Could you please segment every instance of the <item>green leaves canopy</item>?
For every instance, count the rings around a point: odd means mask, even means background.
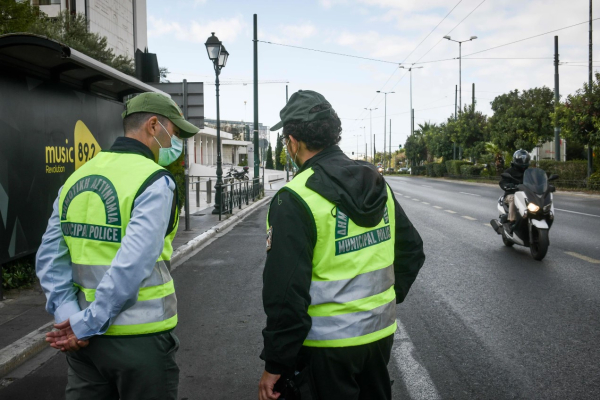
[[[600,74],[596,73],[590,90],[588,83],[584,83],[583,88],[578,89],[575,94],[567,96],[565,102],[558,107],[556,113],[551,116],[558,118],[562,131],[561,135],[567,139],[580,143],[591,143],[592,147],[600,145]]]
[[[535,88],[521,92],[515,90],[496,97],[491,104],[494,115],[489,119],[490,127],[490,139],[504,151],[513,151],[520,148],[530,151],[539,143],[545,142],[553,138],[553,122],[550,115],[554,110],[554,92],[546,86],[539,88]]]

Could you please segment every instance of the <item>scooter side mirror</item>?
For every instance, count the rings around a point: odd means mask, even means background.
[[[556,192],[556,187],[552,185],[550,185],[549,188],[549,192],[553,193]]]
[[[556,174],[552,174],[548,179],[548,181],[552,181],[557,179],[560,177]]]

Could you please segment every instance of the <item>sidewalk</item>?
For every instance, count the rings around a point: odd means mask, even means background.
[[[0,378],[7,377],[11,371],[47,347],[43,342],[44,332],[50,330],[51,325],[46,326],[54,320],[45,310],[46,298],[37,280],[32,289],[5,291],[5,300],[0,301]],[[268,204],[270,197],[276,192],[267,185],[264,198],[249,205],[240,210],[236,208],[232,216],[223,215],[220,222],[218,214],[212,215],[213,206],[190,214],[190,230],[185,232],[185,217],[181,216],[177,234],[173,242],[174,253],[173,262],[183,259],[186,255],[195,251],[201,243],[210,240],[219,229],[235,224],[234,220],[238,220],[244,217],[258,207]],[[283,187],[284,181],[272,186]],[[35,339],[36,345],[31,344],[31,338]],[[195,246],[189,246],[193,241]],[[40,327],[45,328],[41,332]]]

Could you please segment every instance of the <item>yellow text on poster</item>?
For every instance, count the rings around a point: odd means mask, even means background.
[[[91,132],[83,122],[80,119],[76,124],[74,133],[75,145],[75,168],[76,170],[100,152],[101,148]]]

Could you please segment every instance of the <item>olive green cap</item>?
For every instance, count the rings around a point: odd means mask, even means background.
[[[280,112],[281,121],[275,125],[269,130],[273,131],[278,130],[291,121],[298,122],[307,122],[324,119],[329,117],[333,111],[329,102],[320,94],[314,91],[308,90],[300,90],[293,94],[285,106]],[[309,111],[317,105],[326,105],[330,108],[324,110],[313,112]]]
[[[142,112],[159,114],[169,119],[173,124],[179,128],[181,138],[188,138],[193,136],[198,133],[200,129],[184,119],[182,111],[172,99],[159,93],[147,92],[139,95],[126,102],[125,110],[122,114],[122,119],[132,114]]]

